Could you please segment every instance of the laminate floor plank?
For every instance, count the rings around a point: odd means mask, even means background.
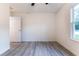
[[[71,52],[66,49],[56,42],[24,42],[20,43],[11,43],[11,45],[10,49],[1,55],[2,56],[74,56]]]
[[[37,41],[36,45],[35,56],[50,56],[50,55],[47,50],[46,45],[44,42],[41,42],[41,45],[39,41],[39,44]]]
[[[23,55],[24,56],[33,56],[34,55],[35,43],[31,42],[26,49]]]
[[[54,48],[54,46],[49,43],[47,44],[48,46],[47,45],[48,49],[49,53],[50,51],[51,56],[64,56],[60,53],[59,52],[59,51]],[[53,53],[52,54],[52,52],[53,52]]]

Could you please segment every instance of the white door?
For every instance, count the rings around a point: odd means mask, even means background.
[[[13,42],[21,42],[21,17],[10,17],[10,41]]]

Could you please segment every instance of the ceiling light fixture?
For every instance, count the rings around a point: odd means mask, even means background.
[[[47,5],[48,5],[48,3],[44,3]]]
[[[34,6],[35,4],[36,3],[31,3],[31,6]]]
[[[34,6],[35,4],[36,3],[31,3],[31,6]],[[44,3],[47,5],[48,5],[48,3]]]

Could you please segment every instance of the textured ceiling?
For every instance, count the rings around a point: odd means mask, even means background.
[[[37,3],[33,6],[31,6],[31,3],[14,3],[10,4],[10,11],[13,12],[26,13],[34,13],[32,12],[37,13],[39,12],[40,14],[41,12],[44,13],[54,13],[58,11],[63,5],[62,3],[50,3],[47,5],[44,3]]]

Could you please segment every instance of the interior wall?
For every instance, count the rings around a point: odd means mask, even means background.
[[[22,41],[55,41],[55,15],[52,13],[14,13],[11,15],[16,16],[21,16],[22,18]]]
[[[9,36],[9,5],[7,4],[2,3],[2,5],[0,2],[0,54],[4,53],[4,52],[10,48],[9,43],[10,43]]]
[[[70,19],[71,21],[70,16],[71,18],[70,14],[71,6],[73,5],[69,4],[65,4],[57,14],[56,17],[56,33],[57,37],[56,35],[57,42],[58,42],[63,46],[76,55],[79,55],[79,42],[75,41],[72,40],[70,36],[70,31],[71,33],[70,28],[71,28]]]

